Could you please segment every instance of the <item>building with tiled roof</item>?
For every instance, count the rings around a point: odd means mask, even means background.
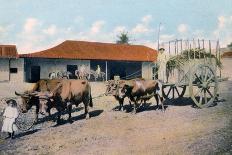
[[[20,57],[35,58],[47,58],[68,59],[90,60],[103,60],[124,61],[143,61],[152,62],[156,60],[157,58],[157,52],[153,49],[140,45],[128,45],[122,44],[104,43],[94,42],[78,41],[74,41],[68,40],[52,48],[38,52],[20,55]]]
[[[36,52],[32,52],[27,54],[17,54],[16,46],[12,45],[6,45],[1,49],[0,50],[0,57],[4,58],[4,63],[1,59],[1,62],[6,66],[1,68],[7,70],[9,74],[10,72],[14,75],[19,77],[11,79],[11,80],[15,79],[17,81],[35,82],[41,79],[49,79],[49,74],[53,72],[57,73],[61,71],[64,72],[68,71],[72,74],[70,78],[77,78],[76,74],[76,70],[80,69],[81,66],[85,68],[88,71],[92,70],[93,71],[99,70],[105,73],[105,80],[113,79],[116,76],[120,76],[121,79],[130,79],[134,78],[141,77],[149,79],[152,78],[152,72],[154,63],[157,59],[157,51],[151,48],[145,46],[139,45],[130,45],[107,43],[92,42],[80,41],[74,41],[68,40],[54,47],[44,50]],[[6,74],[1,78],[0,76],[0,81],[10,80],[10,76]],[[10,67],[9,63],[13,64],[17,67]],[[94,79],[90,75],[90,79]],[[5,62],[7,59],[8,63]],[[13,58],[15,59],[13,62]]]
[[[152,74],[152,66],[153,62],[157,60],[157,51],[148,47],[140,45],[130,45],[107,43],[92,42],[80,41],[74,41],[68,40],[56,46],[42,51],[19,55],[19,57],[24,59],[25,80],[33,82],[37,81],[40,79],[47,79],[50,72],[68,71],[72,73],[72,78],[77,78],[75,75],[75,71],[79,69],[83,64],[87,70],[95,70],[99,67],[102,72],[106,73],[106,80],[111,79],[118,75],[122,78],[127,79],[135,78],[137,77],[150,78]]]
[[[18,57],[17,49],[15,45],[0,45],[0,81],[15,81],[19,80],[21,81],[24,79],[22,78],[23,72],[23,65],[22,60],[19,60]]]

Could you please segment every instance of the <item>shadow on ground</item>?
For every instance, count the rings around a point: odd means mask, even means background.
[[[40,124],[51,120],[56,121],[58,114],[58,112],[57,112],[53,114],[52,114],[49,116],[45,116],[41,118],[39,118],[37,123],[35,124]],[[77,107],[72,109],[72,113],[77,112],[83,109],[83,107]],[[68,114],[67,110],[66,110],[62,112],[61,115],[63,115]]]
[[[162,106],[160,105],[156,106],[158,105],[154,104],[156,105],[152,105],[152,103],[142,103],[144,104],[140,104],[138,108],[137,106],[137,111],[136,111],[137,113],[145,111],[158,110],[162,110]],[[124,111],[127,113],[133,112],[133,105],[127,104],[125,104],[124,107]],[[114,111],[119,111],[119,106],[117,106],[112,109]],[[166,110],[168,106],[164,105],[164,109]]]
[[[33,129],[35,130],[31,130],[24,132],[22,132],[16,135],[15,136],[16,139],[22,137],[32,134],[33,134],[39,131],[41,129]]]
[[[182,97],[184,98],[170,99],[166,99],[164,102],[164,107],[165,111],[169,106],[191,106],[193,108],[199,108],[194,104],[193,100],[189,97]],[[155,104],[151,103],[143,103],[142,105],[141,103],[137,109],[137,112],[149,111],[154,110],[162,110],[161,104],[157,106],[155,102]],[[133,111],[133,105],[131,105],[128,103],[126,104],[124,104],[124,111],[126,111],[128,113]],[[213,107],[219,104],[226,101],[223,99],[221,99],[216,101],[209,107]],[[118,105],[111,110],[115,111],[119,111],[120,106]]]
[[[73,121],[78,121],[79,120],[86,119],[85,114],[81,114],[77,116],[71,118],[72,122],[68,121],[70,120],[65,120],[61,119],[60,123],[53,126],[54,127],[55,127],[69,123],[73,123]],[[104,110],[95,110],[90,112],[89,111],[90,119],[92,118],[90,117],[96,117],[100,115],[103,111]]]

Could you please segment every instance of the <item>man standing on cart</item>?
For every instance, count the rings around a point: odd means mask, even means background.
[[[160,48],[158,54],[157,60],[158,64],[158,78],[161,82],[166,83],[168,82],[168,76],[166,66],[168,59],[168,55],[166,53],[164,48]]]

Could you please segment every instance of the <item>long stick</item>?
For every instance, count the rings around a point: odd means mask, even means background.
[[[209,46],[210,58],[210,62],[211,60],[211,41],[209,39]]]
[[[161,22],[159,23],[158,34],[158,44],[157,42],[158,46],[157,44],[157,49],[159,52],[159,41],[160,37],[159,39],[160,31]]]
[[[195,41],[193,37],[193,47],[194,59],[195,61]]]
[[[220,64],[221,62],[221,53],[219,41],[218,40],[219,48],[219,58],[218,59]],[[221,66],[219,69],[220,75],[220,79],[221,77]]]
[[[181,52],[182,54],[183,47],[182,46],[182,42],[183,40],[181,38]]]

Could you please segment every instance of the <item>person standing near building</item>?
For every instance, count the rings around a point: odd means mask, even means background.
[[[96,73],[99,75],[101,71],[101,69],[99,65],[97,65]]]
[[[166,83],[168,82],[168,78],[166,66],[168,60],[168,56],[165,52],[165,49],[164,48],[160,48],[159,51],[157,59],[158,65],[158,79],[162,82]]]
[[[2,129],[1,131],[3,132],[7,132],[10,135],[7,137],[13,139],[14,138],[14,134],[16,130],[17,132],[17,128],[15,124],[15,121],[19,114],[17,108],[17,104],[15,100],[11,99],[6,101],[7,105],[7,106],[4,111],[3,117],[4,117]]]

